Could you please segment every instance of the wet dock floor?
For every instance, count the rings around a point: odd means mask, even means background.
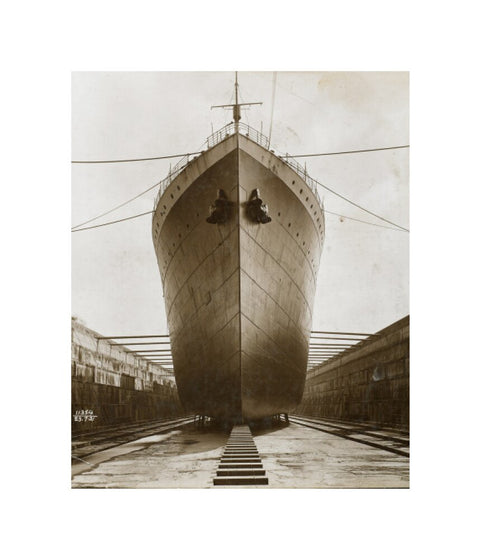
[[[409,458],[295,424],[281,423],[268,429],[251,429],[269,481],[267,488],[409,488]],[[72,468],[72,488],[214,488],[213,482],[229,433],[212,426],[200,427],[191,424],[167,433],[145,437],[84,457],[84,462],[74,461]]]

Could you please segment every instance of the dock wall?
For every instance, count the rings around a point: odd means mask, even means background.
[[[175,382],[162,367],[148,362],[127,352],[123,346],[111,343],[107,340],[98,340],[98,334],[73,319],[72,324],[71,398],[72,432],[89,431],[111,425],[151,419],[159,419],[183,415],[183,409],[178,398]]]
[[[323,365],[308,373],[302,402],[295,412],[302,415],[357,421],[365,421],[387,426],[395,426],[408,429],[409,425],[409,315],[360,343],[340,357],[332,359]]]

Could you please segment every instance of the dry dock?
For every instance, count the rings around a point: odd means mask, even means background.
[[[282,421],[267,428],[252,428],[253,438],[268,480],[268,485],[248,487],[282,488],[409,488],[409,458],[390,451],[387,443],[383,449],[381,444],[377,447],[345,438],[338,426],[330,432],[321,431],[295,423]],[[197,488],[222,489],[226,487],[213,484],[230,433],[212,425],[201,426],[189,424],[165,433],[144,437],[85,456],[80,460],[74,460],[72,468],[72,488]]]

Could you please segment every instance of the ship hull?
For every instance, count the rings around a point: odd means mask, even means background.
[[[163,285],[175,375],[180,399],[188,411],[237,422],[288,412],[300,403],[304,387],[316,280],[324,232],[323,212],[317,200],[299,176],[282,161],[251,140],[239,134],[234,134],[193,161],[168,187],[159,202],[153,221],[154,243]],[[270,223],[254,221],[246,208],[255,188],[269,208]],[[224,223],[207,223],[206,218],[221,188],[229,202],[228,217]]]

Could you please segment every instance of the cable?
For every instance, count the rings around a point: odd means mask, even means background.
[[[359,153],[372,152],[376,151],[389,150],[401,149],[410,147],[410,145],[400,145],[402,146],[383,147],[358,150],[355,150],[336,152],[323,153],[309,154],[290,155],[286,156],[279,156],[282,158],[286,158],[291,157],[295,158],[302,157],[309,157],[324,156],[337,155]]]
[[[363,207],[316,180],[311,177],[311,180],[328,191],[369,214],[391,225],[393,225],[396,230],[402,230],[405,232],[409,232],[409,230]],[[145,194],[159,185],[161,181],[160,181],[134,197],[99,215],[92,218],[73,227],[72,228],[72,232],[93,228],[95,227],[90,227],[81,229],[77,229],[116,210],[135,200]],[[355,221],[371,225],[392,229],[394,228],[387,227],[338,214],[324,210],[327,213]],[[376,148],[369,150],[359,150],[351,152],[336,152],[339,153],[355,153],[369,151],[374,151],[390,149],[396,149],[410,146],[396,146],[398,147]],[[97,227],[117,223],[125,220],[119,220],[96,226]],[[126,219],[131,219],[145,214],[141,214]],[[311,154],[314,155],[331,155],[329,154]],[[272,106],[272,117],[273,115],[273,104]],[[270,135],[271,133],[271,125],[270,127]],[[202,152],[194,152],[198,154]],[[291,158],[295,156],[287,156]],[[154,212],[146,212],[150,214]]]
[[[273,75],[272,93],[271,112],[270,127],[268,139],[268,145],[270,146],[271,137],[273,122],[273,114],[274,110],[275,96],[277,77],[277,72],[274,72]]]
[[[125,221],[133,219],[139,217],[154,213],[154,211],[150,211],[132,216],[114,221],[100,224],[98,225],[73,230],[70,232],[77,232],[96,228],[106,226]]]
[[[288,89],[284,86],[279,83],[277,85],[288,93],[304,101],[313,106],[315,106],[313,102],[299,95]],[[266,78],[261,75],[262,74],[257,72],[257,76],[261,79],[267,82],[267,78]]]
[[[399,229],[396,227],[392,227],[386,226],[379,224],[368,222],[354,218],[340,214],[335,213],[324,209],[323,211],[326,213],[334,215],[342,218],[351,220],[370,225],[388,229],[396,231],[409,232],[408,230],[401,228],[403,229]]]
[[[130,159],[110,160],[82,160],[84,161],[76,160],[72,160],[71,163],[74,164],[90,164],[113,163],[117,163],[134,162],[145,161],[166,159],[182,157],[199,154],[203,152],[193,152],[189,153],[165,156],[161,156],[145,158]]]
[[[203,152],[199,151],[197,152],[193,152],[182,154],[178,154],[166,156],[160,156],[144,158],[112,160],[72,160],[71,164],[91,164],[114,163],[136,162],[156,160],[169,159],[201,154]],[[368,152],[409,148],[411,145],[403,145],[397,146],[376,148],[357,150],[353,150],[337,152],[333,152],[310,154],[300,154],[284,156],[280,156],[281,158],[296,157],[307,157],[326,156],[347,154]],[[243,96],[240,94],[241,100]]]
[[[87,224],[108,214],[120,208],[133,201],[141,196],[145,194],[159,185],[161,181],[160,181],[134,197],[111,209],[99,215],[77,225],[72,227],[72,231],[77,228]]]
[[[349,199],[323,184],[316,180],[310,177],[313,182],[320,186],[324,188],[333,194],[337,196],[358,208],[381,220],[407,232],[409,232],[409,230],[401,226],[378,215],[363,207]]]
[[[125,221],[146,215],[153,213],[155,211],[151,211],[118,220],[101,224],[95,226],[85,227],[86,228],[72,230],[71,232],[75,232],[87,230],[105,226]],[[336,216],[366,224],[396,231],[400,229],[364,221],[358,219],[328,211],[326,210],[322,210],[325,212]]]
[[[247,125],[250,126],[249,122],[248,113],[249,108],[244,107],[243,109],[243,113],[245,116],[247,121]],[[241,93],[240,88],[239,88],[238,92],[240,100],[243,103],[245,103],[245,101]]]

